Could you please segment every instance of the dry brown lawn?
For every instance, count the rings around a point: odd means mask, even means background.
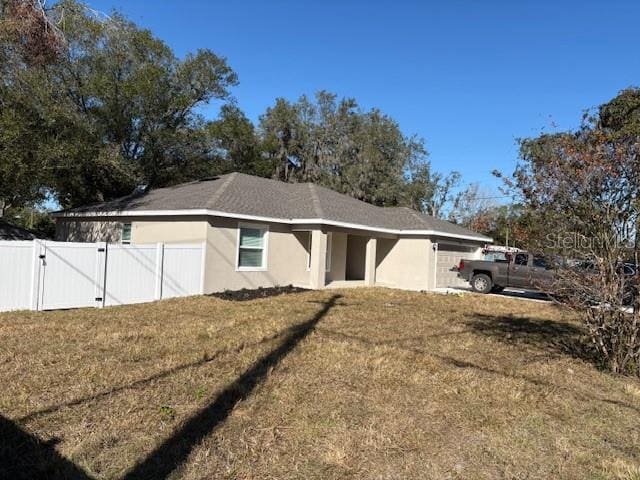
[[[578,324],[568,314],[551,305],[491,296],[447,296],[379,289],[356,289],[339,291],[306,292],[244,302],[198,297],[134,306],[41,313],[27,312],[0,314],[0,478],[199,479],[327,479],[466,478],[471,479],[640,478],[640,382],[601,371],[592,361]]]

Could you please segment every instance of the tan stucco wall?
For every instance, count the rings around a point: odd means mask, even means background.
[[[347,243],[347,234],[342,232],[332,232],[331,261],[331,268],[326,277],[327,279],[327,283],[333,281],[341,281],[345,280],[346,271]]]
[[[205,292],[210,293],[228,290],[248,289],[261,287],[282,286],[292,284],[296,286],[309,287],[310,273],[307,269],[307,252],[308,232],[292,232],[289,226],[275,223],[267,224],[269,228],[267,251],[267,271],[237,271],[236,266],[237,257],[236,253],[238,237],[238,223],[251,223],[235,220],[215,217],[210,219],[207,226],[207,243],[205,285]]]
[[[376,285],[387,286],[412,290],[425,290],[430,289],[433,282],[433,255],[431,241],[427,238],[420,238],[402,237],[396,240],[384,239],[378,239],[377,243],[376,274]]]
[[[169,217],[163,217],[161,221],[142,217],[114,218],[93,218],[89,220],[63,219],[56,219],[56,240],[63,241],[90,242],[105,242],[117,243],[121,241],[122,223],[132,223],[131,244],[157,243],[161,242],[168,243],[191,243],[202,242],[206,240],[208,223],[204,217],[194,217],[187,220],[183,217]]]
[[[121,223],[132,223],[132,243],[183,243],[206,242],[207,247],[206,258],[205,292],[211,292],[292,284],[310,288],[312,275],[308,268],[309,250],[309,231],[292,231],[290,226],[276,223],[269,223],[267,271],[236,271],[236,264],[238,225],[241,221],[216,217],[194,217],[187,220],[183,217],[164,217],[160,220],[146,217],[124,218],[98,218],[83,220],[57,218],[56,239],[62,241],[95,242],[100,241],[121,242]],[[437,240],[444,244],[454,243],[451,239],[421,237],[377,238],[375,251],[376,265],[375,281],[376,285],[415,290],[428,290],[436,287],[436,254],[433,250],[433,242]],[[351,230],[332,229],[331,270],[324,274],[325,283],[357,278],[364,279],[365,271],[368,231],[356,236]],[[482,242],[458,241],[462,245],[475,247],[474,257],[480,255]],[[323,274],[318,265],[316,284],[322,285]]]
[[[132,221],[132,236],[131,243],[135,244],[156,243],[160,242],[169,243],[193,243],[206,241],[208,223],[204,220],[184,221],[171,220],[167,221]]]
[[[56,219],[56,233],[55,238],[57,241],[78,242],[110,242],[115,243],[120,241],[121,235],[121,223],[113,220],[96,220],[86,221],[71,219],[60,219]]]

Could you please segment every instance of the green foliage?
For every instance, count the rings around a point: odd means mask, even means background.
[[[581,313],[600,359],[615,373],[626,373],[632,370],[640,376],[640,298],[637,294],[637,275],[629,275],[620,264],[625,261],[640,262],[640,236],[638,232],[640,187],[640,142],[637,113],[637,91],[626,90],[599,110],[601,116],[587,120],[579,131],[545,135],[521,141],[521,160],[512,178],[506,183],[521,197],[529,228],[529,247],[568,260],[556,270],[550,292]]]
[[[171,421],[175,419],[176,413],[176,409],[168,405],[162,405],[159,410],[161,418],[165,421]]]
[[[455,199],[454,190],[459,186],[461,179],[460,173],[455,171],[445,175],[433,171],[429,162],[426,162],[419,160],[410,162],[406,179],[406,184],[403,190],[403,204],[416,210],[424,212],[436,217],[440,217],[444,215],[444,211],[446,206],[454,203]]]
[[[30,103],[19,97],[8,100],[5,94],[9,87],[2,85],[0,89],[3,101],[0,105],[0,217],[9,208],[39,201],[44,197],[41,187],[43,179],[43,154],[46,148],[38,137],[31,137],[32,131],[40,126],[41,118],[37,111],[31,107]]]
[[[12,208],[5,211],[4,217],[6,221],[24,228],[35,233],[38,237],[50,239],[54,238],[55,234],[55,224],[53,219],[47,211],[39,208],[29,207],[24,207],[20,208]]]
[[[363,111],[354,99],[347,98],[338,100],[336,95],[325,91],[317,92],[314,101],[303,95],[295,104],[281,98],[260,117],[260,130],[265,155],[274,167],[273,177],[286,181],[314,182],[376,205],[396,205],[411,202],[418,193],[408,196],[405,191],[407,182],[406,173],[411,166],[427,165],[425,148],[421,140],[404,136],[396,122],[378,110]]]
[[[61,29],[65,39],[65,50],[59,58],[45,65],[31,66],[17,57],[0,90],[0,120],[3,124],[0,152],[10,152],[9,156],[0,156],[0,171],[13,173],[4,177],[10,184],[22,186],[9,192],[0,185],[0,197],[10,204],[38,201],[42,196],[43,186],[53,191],[62,206],[67,207],[109,199],[130,193],[137,184],[160,186],[176,183],[210,174],[215,167],[204,122],[195,110],[213,100],[227,98],[229,87],[237,84],[237,78],[224,60],[206,49],[177,60],[170,47],[116,13],[108,19],[98,19],[80,4],[73,1],[64,1],[57,4],[49,14],[54,18],[64,15]],[[4,49],[7,55],[20,56],[19,50]],[[24,172],[37,173],[23,181]]]
[[[637,206],[632,201],[635,190],[632,183],[638,181],[638,171],[635,157],[640,136],[640,88],[630,88],[622,91],[610,101],[598,107],[596,115],[583,117],[583,123],[578,130],[548,134],[520,140],[520,160],[512,177],[505,179],[507,189],[516,194],[522,204],[516,209],[519,240],[528,248],[543,250],[548,243],[549,232],[570,232],[580,238],[598,238],[598,244],[608,244],[611,239],[628,237],[631,232],[616,229],[628,224],[637,211]],[[584,255],[588,253],[572,251],[567,253]],[[613,214],[616,218],[613,225],[610,220]],[[576,245],[570,244],[570,251]]]
[[[200,386],[195,389],[195,395],[196,399],[200,400],[206,397],[207,395],[207,388],[204,386]]]
[[[598,120],[601,128],[607,130],[617,136],[635,136],[640,135],[640,88],[629,88],[621,92],[613,99],[600,107]]]
[[[221,174],[234,171],[268,177],[272,175],[272,164],[262,158],[260,141],[252,123],[237,106],[230,104],[222,106],[218,120],[208,123],[208,134],[218,162],[217,168]]]
[[[99,150],[108,150],[100,156],[100,168],[108,170],[117,154],[121,160],[116,176],[127,178],[130,188],[132,183],[144,183],[153,187],[177,183],[209,173],[211,168],[208,144],[201,117],[194,112],[196,108],[213,100],[227,98],[229,87],[237,83],[236,77],[224,60],[207,50],[200,50],[182,60],[177,59],[167,45],[117,14],[106,21],[97,21],[76,8],[75,4],[67,2],[60,8],[77,13],[65,17],[68,54],[63,62],[50,69],[54,81],[66,92],[76,108],[96,130]],[[121,195],[121,191],[105,192],[107,197]]]
[[[279,98],[261,117],[257,128],[233,103],[223,104],[217,120],[207,122],[197,113],[200,106],[229,99],[229,88],[237,84],[237,77],[224,60],[208,50],[200,50],[179,60],[165,43],[120,15],[100,16],[74,0],[62,0],[46,11],[30,0],[10,0],[20,7],[0,16],[1,63],[0,98],[0,211],[41,203],[45,198],[55,198],[64,209],[125,196],[142,184],[153,188],[232,171],[236,171],[293,182],[313,182],[377,205],[407,205],[439,216],[453,199],[452,191],[459,183],[459,174],[442,175],[432,171],[422,139],[405,136],[395,121],[377,109],[365,111],[352,99],[321,91],[312,99],[304,96],[294,102]],[[53,36],[38,31],[46,26]]]
[[[473,230],[491,237],[496,245],[505,245],[511,247],[526,248],[529,241],[529,236],[532,228],[529,216],[521,204],[507,204],[505,205],[492,205],[486,208],[482,207],[472,210],[460,222],[458,218],[452,219]]]

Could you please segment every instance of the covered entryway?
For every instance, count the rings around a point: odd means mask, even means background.
[[[375,266],[377,238],[367,235],[341,231],[326,232],[327,243],[326,248],[326,267],[325,286],[340,287],[373,286],[375,282]]]
[[[365,279],[366,259],[366,247],[369,237],[347,234],[346,260],[345,280],[351,281],[354,280],[362,281]]]
[[[457,267],[461,259],[473,259],[478,258],[479,246],[473,246],[444,243],[437,243],[436,274],[436,288],[459,287],[467,287],[470,285],[463,279],[458,278],[457,273]]]

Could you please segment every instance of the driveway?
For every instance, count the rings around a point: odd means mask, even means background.
[[[542,292],[515,288],[506,288],[502,293],[491,293],[486,295],[490,296],[509,297],[524,300],[543,302],[547,303],[552,301],[547,295]],[[449,287],[445,288],[438,288],[434,291],[437,293],[446,294],[473,293],[470,287]]]

